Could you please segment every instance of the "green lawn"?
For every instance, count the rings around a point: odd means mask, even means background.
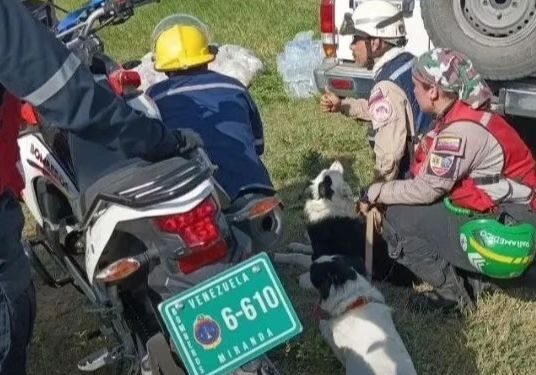
[[[371,178],[371,153],[365,138],[365,129],[357,123],[336,115],[324,115],[319,112],[317,99],[295,101],[286,97],[276,70],[276,58],[286,43],[299,31],[314,30],[318,36],[318,0],[163,0],[160,4],[150,5],[138,11],[135,17],[125,24],[105,30],[102,34],[108,51],[120,61],[141,57],[148,51],[152,29],[161,18],[175,12],[191,13],[203,19],[211,28],[214,42],[238,44],[254,51],[265,63],[267,71],[253,83],[252,92],[259,105],[265,125],[267,147],[264,159],[287,206],[288,220],[287,240],[300,240],[304,229],[301,220],[302,204],[297,198],[306,181],[336,158],[342,161],[355,188],[358,175],[366,182]],[[480,303],[477,313],[463,319],[456,319],[434,314],[413,313],[408,306],[408,297],[413,291],[379,285],[394,310],[396,323],[420,374],[536,374],[536,305],[534,293],[522,292],[496,295]],[[301,270],[279,267],[288,291],[304,323],[305,331],[300,337],[271,354],[284,373],[302,375],[343,374],[342,370],[318,335],[316,323],[311,312],[317,297],[312,293],[304,293],[297,288],[296,276]],[[41,345],[36,361],[46,361],[47,345],[47,325],[41,322],[37,332],[37,345]],[[65,357],[74,363],[79,359],[67,352]],[[62,5],[72,7],[78,2],[63,0]],[[32,367],[37,375],[42,365],[34,363]],[[65,338],[80,343],[84,338]],[[52,373],[64,374],[73,373],[66,370]]]

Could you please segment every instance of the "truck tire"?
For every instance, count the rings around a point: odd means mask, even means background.
[[[425,27],[435,47],[448,47],[461,52],[473,60],[477,69],[484,78],[495,80],[508,80],[527,76],[536,71],[536,0],[421,0],[422,16]]]

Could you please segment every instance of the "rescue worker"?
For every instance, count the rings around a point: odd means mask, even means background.
[[[152,35],[152,44],[154,69],[167,75],[169,79],[156,83],[145,92],[155,101],[164,123],[171,129],[184,128],[191,129],[201,136],[206,151],[212,162],[219,167],[214,174],[216,180],[227,194],[230,200],[238,198],[244,188],[256,186],[272,187],[270,177],[260,157],[264,151],[263,130],[262,122],[256,105],[246,89],[238,80],[209,70],[207,65],[216,58],[209,45],[208,27],[196,17],[184,14],[174,14],[163,19],[155,28]],[[280,374],[266,356],[261,356],[234,371],[232,375],[275,375]],[[195,282],[200,282],[207,278],[228,268],[229,264],[218,263],[205,267],[199,274]],[[174,290],[185,288],[183,284],[173,286]]]
[[[264,151],[263,128],[262,121],[256,105],[246,88],[237,79],[209,70],[207,65],[216,58],[209,46],[208,27],[195,17],[183,14],[176,14],[163,19],[156,27],[153,33],[153,57],[155,70],[166,73],[169,79],[157,83],[148,89],[147,93],[156,103],[165,124],[170,128],[189,128],[200,134],[209,157],[218,168],[213,175],[232,201],[236,199],[245,188],[257,185],[272,187],[269,175],[260,157]]]
[[[64,129],[91,143],[98,145],[125,158],[142,157],[148,160],[158,160],[184,152],[199,145],[199,138],[194,135],[186,135],[168,130],[160,121],[144,117],[127,106],[125,102],[104,87],[97,84],[88,69],[82,66],[80,60],[66,49],[45,26],[37,22],[20,1],[0,0],[0,96],[3,100],[2,117],[0,124],[0,242],[2,246],[0,250],[0,375],[26,374],[26,349],[30,339],[34,316],[34,292],[31,280],[30,266],[21,244],[21,234],[24,218],[16,196],[21,182],[16,178],[17,135],[20,124],[12,110],[20,104],[15,98],[5,94],[6,90],[18,98],[33,105],[41,115],[53,126]]]
[[[383,0],[372,0],[360,4],[352,14],[346,13],[340,33],[353,35],[351,46],[355,62],[360,67],[365,67],[374,73],[374,85],[368,100],[351,98],[341,99],[327,88],[320,101],[322,112],[340,112],[354,119],[371,121],[372,127],[369,131],[369,140],[374,149],[375,157],[374,179],[388,181],[398,178],[404,178],[409,168],[409,162],[418,136],[428,132],[432,119],[421,111],[415,98],[411,76],[411,70],[415,57],[404,49],[407,42],[405,25],[402,14],[393,4]]]
[[[435,117],[434,128],[421,141],[411,167],[412,179],[375,183],[368,188],[363,211],[367,211],[369,203],[375,205],[387,205],[382,235],[389,244],[390,255],[434,287],[434,291],[425,294],[427,304],[447,309],[457,306],[474,307],[473,301],[485,286],[493,286],[495,279],[518,278],[526,273],[534,258],[536,165],[533,155],[524,142],[504,118],[490,111],[491,90],[475,69],[472,62],[457,52],[447,49],[435,49],[421,56],[413,69],[415,94],[421,108]]]

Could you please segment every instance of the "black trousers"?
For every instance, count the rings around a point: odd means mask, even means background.
[[[35,289],[32,282],[23,293],[11,302],[1,291],[0,302],[0,375],[26,375],[27,355],[32,334],[36,311]]]
[[[459,227],[474,218],[456,215],[445,208],[442,201],[431,205],[421,205],[417,206],[395,205],[387,208],[382,235],[388,244],[390,256],[411,270],[415,275],[437,288],[442,286],[446,280],[447,273],[451,265],[459,269],[474,273],[478,272],[468,260],[462,249],[459,239]],[[515,219],[528,222],[536,226],[536,213],[530,211],[527,205],[507,204],[500,208],[505,211]]]

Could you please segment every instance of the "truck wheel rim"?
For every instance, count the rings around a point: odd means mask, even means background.
[[[472,38],[478,38],[479,41],[486,41],[495,45],[509,45],[517,41],[522,39],[536,28],[536,0],[453,0],[455,18],[457,22],[468,36]]]

